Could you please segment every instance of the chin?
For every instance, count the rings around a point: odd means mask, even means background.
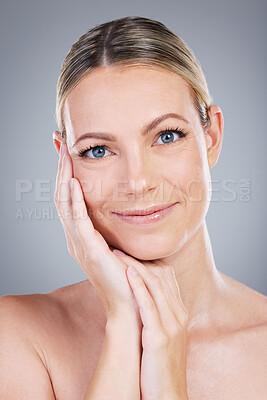
[[[115,247],[123,251],[129,255],[139,260],[146,261],[151,261],[161,259],[167,257],[171,255],[179,250],[179,246],[180,240],[177,241],[177,237],[172,236],[172,238],[168,237],[162,238],[162,237],[157,240],[141,242],[137,240],[137,242],[133,240],[129,241],[124,241],[120,240],[120,243],[116,246],[112,244]],[[150,243],[148,247],[147,243]],[[183,245],[181,243],[180,247]]]
[[[178,251],[182,247],[185,242],[187,229],[183,220],[180,220],[178,224],[176,219],[170,223],[163,225],[160,229],[155,227],[155,228],[145,232],[138,232],[135,228],[131,229],[125,229],[122,233],[121,229],[116,229],[116,226],[110,224],[105,218],[101,220],[97,219],[93,221],[94,228],[99,231],[109,245],[120,250],[137,259],[145,261],[161,259],[169,256]]]

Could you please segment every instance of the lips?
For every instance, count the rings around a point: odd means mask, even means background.
[[[154,213],[154,212],[162,210],[169,207],[174,204],[177,204],[175,203],[169,203],[171,204],[154,205],[147,207],[143,209],[134,209],[122,210],[123,211],[118,210],[113,212],[116,214],[127,216],[132,216],[136,215],[137,216],[144,215],[148,215]]]

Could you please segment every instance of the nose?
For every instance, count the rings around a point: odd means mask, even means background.
[[[122,173],[123,182],[127,184],[124,187],[124,195],[135,195],[135,197],[142,197],[144,198],[147,192],[152,191],[159,185],[156,182],[157,168],[148,157],[144,154],[140,152],[135,152],[135,154],[132,153],[125,161],[123,167],[123,175]]]

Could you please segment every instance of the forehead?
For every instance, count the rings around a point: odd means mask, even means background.
[[[88,75],[71,91],[66,100],[64,110],[64,116],[66,128],[73,131],[77,134],[88,128],[98,126],[109,130],[120,122],[125,122],[141,126],[151,119],[168,112],[178,112],[190,121],[197,116],[190,89],[186,82],[177,74],[158,68],[142,66],[132,66],[125,68],[98,68]]]

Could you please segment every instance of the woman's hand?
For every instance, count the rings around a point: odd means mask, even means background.
[[[129,282],[134,294],[140,311],[140,315],[142,322],[142,342],[141,377],[140,384],[141,388],[142,400],[188,400],[186,380],[186,360],[187,330],[188,314],[181,298],[179,288],[175,276],[173,268],[165,265],[160,265],[159,261],[153,262],[140,262],[125,254],[122,258],[126,265],[133,265],[138,275],[132,275],[127,268],[127,274]]]
[[[139,313],[135,298],[127,281],[125,264],[113,253],[101,234],[95,229],[88,215],[81,186],[78,179],[73,178],[73,188],[71,192],[70,181],[73,176],[72,160],[68,152],[66,143],[62,143],[60,151],[60,155],[54,200],[62,223],[67,241],[68,249],[71,255],[80,266],[96,289],[106,311],[108,320],[111,316],[127,312],[128,316],[132,310],[134,315]]]

